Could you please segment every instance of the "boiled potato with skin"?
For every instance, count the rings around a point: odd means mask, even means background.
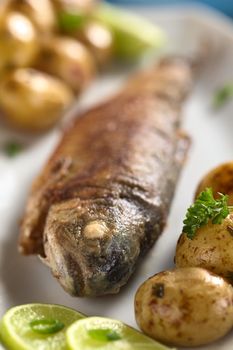
[[[10,5],[11,10],[15,10],[22,13],[30,19],[39,31],[39,32],[47,35],[55,30],[56,26],[56,20],[55,13],[54,9],[50,0],[11,0]]]
[[[0,17],[0,71],[9,67],[21,67],[29,65],[34,61],[37,55],[39,50],[39,46],[36,31],[33,25],[28,18],[18,12],[8,12]]]
[[[175,262],[177,267],[184,267],[199,266],[207,269],[226,278],[233,280],[233,260],[232,256],[233,248],[233,214],[229,214],[222,222],[221,224],[213,224],[210,222],[206,225],[198,229],[193,239],[189,239],[185,233],[182,233],[178,241],[176,249]]]
[[[196,191],[196,197],[204,190],[207,188],[211,188],[213,189],[214,197],[218,198],[218,192],[229,195],[228,203],[229,205],[233,205],[233,162],[228,162],[223,164],[222,164],[215,168],[207,174],[204,177],[199,184]]]
[[[37,132],[45,130],[51,127],[61,118],[63,110],[70,104],[73,98],[72,91],[63,82],[44,73],[28,68],[20,68],[22,69],[17,69],[5,75],[0,82],[0,105],[7,121],[14,127],[27,131]]]
[[[45,43],[40,56],[38,60],[37,67],[42,70],[50,74],[58,77],[66,82],[72,89],[78,93],[82,91],[89,83],[92,79],[94,75],[95,71],[95,67],[93,59],[91,54],[85,46],[81,43],[76,40],[66,37],[55,37]]]
[[[113,55],[113,35],[109,28],[102,24],[97,21],[92,20],[91,22],[90,20],[84,23],[74,36],[81,41],[89,48],[96,60],[99,66],[103,66],[110,61]]]
[[[207,271],[208,270],[192,267],[194,268],[184,268],[167,271],[156,274],[141,285],[138,290],[135,297],[135,309],[136,321],[143,332],[155,339],[170,345],[181,346],[194,346],[203,345],[218,339],[225,335],[232,328],[233,322],[233,287],[222,278]]]
[[[94,8],[98,2],[99,1],[93,0],[52,0],[53,3],[57,11],[59,12],[63,11],[72,13],[87,12],[88,12]]]

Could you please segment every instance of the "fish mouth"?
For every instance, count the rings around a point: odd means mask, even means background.
[[[133,271],[135,264],[140,253],[140,246],[144,233],[144,219],[143,214],[135,204],[124,199],[108,199],[104,198],[91,200],[71,199],[51,206],[47,218],[43,236],[43,240],[45,257],[41,257],[42,261],[49,266],[53,274],[59,281],[63,288],[70,294],[74,296],[94,296],[117,293],[122,285],[126,283]]]

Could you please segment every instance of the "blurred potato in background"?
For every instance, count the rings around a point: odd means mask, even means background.
[[[63,82],[44,73],[35,70],[30,68],[19,68],[8,73],[0,80],[0,104],[6,119],[14,128],[36,132],[46,130],[54,125],[61,117],[63,110],[69,106],[73,99],[73,95],[71,89]]]
[[[50,74],[58,77],[68,84],[76,93],[79,93],[87,86],[94,76],[95,72],[95,66],[93,58],[91,54],[85,46],[81,43],[71,38],[67,37],[59,37],[57,36],[48,41],[44,42],[42,50],[37,63],[37,68]]]
[[[54,9],[52,4],[50,0],[12,0],[7,4],[10,4],[9,8],[11,10],[20,12],[29,18],[38,30],[39,32],[47,35],[54,31],[56,27],[56,18]]]
[[[110,29],[97,21],[93,20],[89,20],[81,26],[80,30],[79,30],[73,35],[76,37],[86,45],[92,53],[97,63],[100,67],[104,67],[104,65],[108,63],[113,57],[113,44],[114,40],[113,35]]]
[[[146,50],[157,49],[163,42],[164,37],[161,30],[149,22],[101,1],[93,0],[0,0],[0,95],[0,110],[4,112],[5,120],[15,127],[20,128],[25,131],[35,132],[45,130],[53,125],[60,119],[63,107],[73,100],[73,93],[77,96],[82,93],[95,77],[98,69],[102,71],[115,60],[136,61],[144,54]]]
[[[1,13],[0,20],[0,71],[13,67],[20,67],[30,65],[34,60],[39,51],[39,47],[38,43],[37,34],[35,29],[31,21],[26,17],[20,13],[11,11],[12,12]]]
[[[84,12],[88,11],[93,10],[96,5],[97,5],[99,1],[95,0],[52,0],[53,3],[57,11],[64,11],[73,13],[73,12],[77,13],[81,11],[81,12],[85,11]]]

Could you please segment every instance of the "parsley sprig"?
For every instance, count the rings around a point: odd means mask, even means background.
[[[214,224],[220,224],[227,216],[232,208],[233,207],[227,206],[228,196],[223,194],[219,193],[219,198],[215,199],[213,195],[213,191],[211,188],[207,188],[206,190],[200,193],[194,204],[189,207],[186,213],[186,216],[183,222],[184,226],[183,227],[183,231],[187,236],[188,238],[193,239],[195,236],[197,229],[207,224],[210,220]]]

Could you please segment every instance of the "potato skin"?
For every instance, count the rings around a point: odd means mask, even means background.
[[[74,0],[52,0],[52,2],[54,5],[55,9],[59,12],[63,11],[71,13],[79,13],[79,12],[83,13],[88,12],[93,10],[98,3],[98,1],[96,0],[78,0],[80,1]]]
[[[15,127],[26,131],[37,132],[43,131],[53,126],[61,117],[64,108],[69,105],[73,98],[72,91],[64,83],[57,79],[35,70],[27,68],[22,68],[14,70],[7,74],[0,80],[0,102],[1,108],[5,116],[6,121]]]
[[[232,257],[233,247],[233,215],[229,213],[228,217],[223,220],[221,224],[212,224],[211,222],[197,230],[193,240],[189,239],[185,233],[182,233],[177,243],[175,261],[177,267],[191,267],[193,266],[205,268],[232,281],[233,277],[233,261]]]
[[[50,74],[56,76],[64,81],[77,93],[81,92],[89,83],[92,79],[94,75],[95,71],[95,67],[93,59],[91,54],[85,46],[81,43],[74,39],[67,37],[54,37],[43,43],[42,55],[38,58],[37,68]]]
[[[143,332],[155,339],[170,345],[181,346],[194,346],[203,345],[216,340],[223,336],[232,328],[233,322],[233,290],[231,285],[227,283],[224,279],[211,273],[204,269],[195,268],[183,268],[162,272],[155,275],[143,283],[139,288],[135,297],[135,309],[136,321]]]
[[[0,69],[2,70],[11,67],[23,67],[29,65],[33,63],[39,51],[39,48],[36,31],[33,25],[28,18],[18,12],[6,12],[2,11],[0,18],[0,50],[1,54],[0,61]]]
[[[74,35],[75,37],[86,45],[89,49],[93,55],[99,67],[103,67],[112,59],[113,55],[114,40],[113,35],[110,29],[103,24],[93,20],[89,20],[88,22],[84,23],[82,27]]]
[[[20,12],[29,18],[36,27],[40,33],[47,35],[55,30],[56,24],[55,12],[51,3],[51,0],[41,0],[37,1],[33,0],[11,0],[9,3],[10,10],[16,11]]]
[[[215,168],[204,176],[197,188],[195,196],[196,197],[204,190],[208,187],[213,189],[214,197],[218,197],[217,193],[219,192],[225,194],[229,196],[228,204],[233,206],[233,162],[228,162],[223,164],[222,164]]]

